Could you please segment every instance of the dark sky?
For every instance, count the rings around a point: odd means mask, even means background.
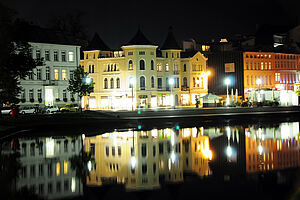
[[[185,39],[193,38],[200,41],[207,41],[219,37],[225,37],[231,34],[242,33],[254,34],[255,30],[256,24],[269,24],[282,25],[300,22],[300,0],[253,0],[249,1],[233,0],[207,0],[203,1],[179,0],[162,0],[158,1],[154,0],[104,0],[80,0],[82,1],[69,0],[0,0],[1,2],[17,11],[20,17],[39,25],[46,26],[51,18],[79,12],[83,13],[82,22],[90,38],[96,30],[104,41],[112,48],[116,48],[130,40],[136,32],[139,25],[147,37],[153,42],[160,45],[166,37],[169,25],[172,25],[176,37],[179,42]]]

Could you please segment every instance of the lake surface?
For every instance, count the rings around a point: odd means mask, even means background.
[[[246,124],[232,126],[216,125],[212,127],[207,126],[183,127],[176,125],[161,129],[140,130],[139,126],[135,129],[115,131],[91,136],[87,133],[80,135],[34,137],[26,136],[11,138],[1,142],[1,192],[3,199],[113,199],[117,198],[128,199],[148,199],[167,198],[178,199],[199,196],[215,199],[224,198],[239,199],[243,198],[258,199],[296,199],[300,197],[297,189],[300,185],[300,175],[299,168],[300,164],[299,125],[298,121],[291,122]]]

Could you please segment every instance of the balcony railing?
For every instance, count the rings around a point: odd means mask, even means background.
[[[190,88],[186,86],[181,86],[181,91],[190,91]]]

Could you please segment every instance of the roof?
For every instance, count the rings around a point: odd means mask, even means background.
[[[107,51],[111,51],[111,50],[104,42],[100,37],[98,34],[99,33],[95,33],[92,40],[91,41],[86,49],[87,50],[98,50]]]
[[[171,27],[169,27],[169,31],[167,36],[163,44],[160,49],[163,50],[168,50],[172,49],[177,50],[181,50],[181,49],[177,42],[173,33],[173,28]]]
[[[123,46],[138,45],[154,45],[153,43],[149,41],[142,31],[141,31],[139,27],[138,30],[134,37],[126,44]]]

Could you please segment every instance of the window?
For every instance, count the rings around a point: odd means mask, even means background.
[[[92,65],[91,73],[94,73],[94,65]]]
[[[104,80],[104,89],[108,89],[108,81],[106,77]]]
[[[139,55],[145,55],[145,51],[139,51]]]
[[[66,99],[67,97],[67,90],[63,90],[63,98]]]
[[[156,155],[156,145],[153,145],[153,157],[157,156]]]
[[[74,77],[74,71],[72,69],[70,72],[70,79],[73,79]]]
[[[51,177],[52,175],[52,164],[50,162],[48,165],[48,176]]]
[[[59,161],[56,163],[56,176],[60,176],[61,172],[61,165]]]
[[[275,73],[275,81],[280,81],[280,73]]]
[[[106,156],[109,156],[109,147],[106,147]]]
[[[157,71],[160,72],[162,71],[162,65],[163,64],[159,63],[157,65]]]
[[[128,65],[128,70],[133,70],[133,61],[131,60],[129,60]]]
[[[68,140],[65,140],[64,143],[64,152],[68,152]]]
[[[115,156],[115,147],[112,147],[112,156]]]
[[[157,80],[157,85],[158,89],[162,89],[162,78],[160,76]]]
[[[178,64],[174,64],[173,67],[173,69],[174,73],[178,73]]]
[[[35,156],[35,144],[33,143],[31,143],[30,148],[30,156]]]
[[[29,99],[34,99],[34,91],[35,90],[31,89],[29,91]]]
[[[21,152],[22,156],[26,156],[26,144],[24,144],[26,143],[22,144],[22,154]]]
[[[60,70],[56,69],[54,71],[55,80],[59,80],[59,71]]]
[[[64,174],[68,174],[68,161],[66,160],[64,160]]]
[[[147,172],[147,165],[148,164],[144,163],[142,165],[142,174],[146,174]]]
[[[116,81],[116,88],[118,88],[119,90],[120,86],[120,78],[117,78]]]
[[[154,70],[154,62],[155,61],[151,60],[151,70]]]
[[[34,77],[33,71],[30,71],[28,75],[28,79],[31,80],[33,80],[33,75]]]
[[[42,79],[41,76],[41,69],[37,69],[37,80],[41,80]]]
[[[75,61],[74,60],[74,52],[70,51],[68,54],[68,60],[71,62]]]
[[[154,88],[155,86],[155,81],[153,75],[151,78],[151,88]]]
[[[39,164],[39,175],[40,177],[43,176],[43,164]]]
[[[110,88],[113,89],[114,87],[114,79],[112,77],[110,80]]]
[[[169,71],[169,66],[167,62],[166,65],[166,71]]]
[[[61,53],[61,58],[62,62],[66,62],[66,53],[67,52],[63,51]]]
[[[142,76],[140,78],[140,90],[145,90],[145,78],[146,77]]]
[[[187,87],[187,77],[184,77],[183,80],[183,86],[186,87]]]
[[[59,181],[57,182],[56,183],[56,192],[60,193],[61,191],[61,182]]]
[[[133,52],[128,52],[128,55],[133,55]]]
[[[139,65],[140,63],[140,70],[145,70],[145,61],[144,60],[140,60]]]
[[[62,70],[62,80],[67,80],[67,70]]]
[[[121,156],[121,146],[118,146],[118,156]]]
[[[45,59],[46,61],[50,61],[50,51],[49,50],[45,50]]]
[[[164,153],[164,146],[162,142],[160,142],[159,145],[159,153],[160,155]]]
[[[38,48],[36,51],[36,59],[40,59],[41,57],[41,52]]]
[[[46,67],[46,80],[50,80],[50,67]]]
[[[48,194],[51,194],[52,192],[52,183],[48,183]]]
[[[58,61],[58,51],[54,51],[54,61]]]
[[[147,155],[147,147],[146,143],[143,143],[141,146],[141,153],[142,157],[146,157]]]
[[[185,73],[187,69],[186,68],[186,64],[184,64],[183,66],[183,70]]]

